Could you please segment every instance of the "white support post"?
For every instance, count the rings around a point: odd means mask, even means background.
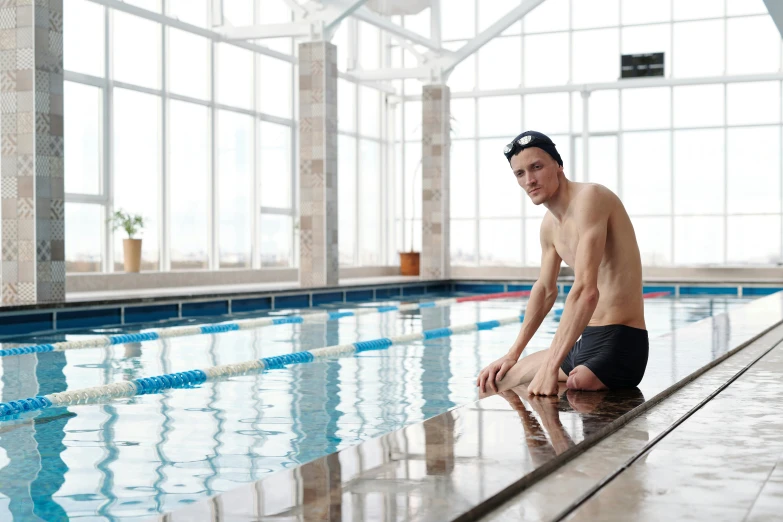
[[[349,4],[342,8],[342,11],[326,22],[325,32],[337,27],[343,20],[352,15],[365,4],[369,0],[352,0]]]

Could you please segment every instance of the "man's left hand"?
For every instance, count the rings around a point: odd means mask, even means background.
[[[557,368],[553,371],[547,368],[547,364],[543,364],[539,368],[536,374],[531,382],[528,386],[528,395],[557,395],[559,390],[558,384],[559,368]]]

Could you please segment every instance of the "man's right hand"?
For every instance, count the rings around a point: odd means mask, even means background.
[[[486,366],[480,373],[477,379],[477,386],[482,392],[486,393],[487,384],[491,390],[497,394],[498,388],[497,384],[516,363],[518,359],[510,355],[506,355]]]

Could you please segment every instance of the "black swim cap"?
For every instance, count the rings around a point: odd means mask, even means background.
[[[526,148],[535,147],[542,149],[546,152],[561,166],[563,166],[563,162],[559,154],[556,149],[555,145],[549,137],[542,133],[533,130],[524,132],[515,138],[504,150],[504,154],[510,163],[511,158]]]

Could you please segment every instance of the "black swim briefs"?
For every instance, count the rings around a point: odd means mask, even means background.
[[[649,349],[649,339],[647,330],[621,325],[607,325],[605,326],[588,326],[572,348],[561,365],[561,369],[568,375],[576,366],[583,365],[590,369],[608,389],[636,387],[640,382],[646,369]]]

